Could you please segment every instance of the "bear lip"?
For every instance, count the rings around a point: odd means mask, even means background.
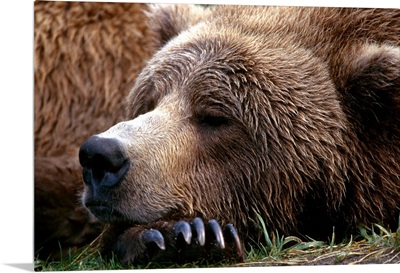
[[[86,207],[99,221],[104,222],[110,222],[108,223],[114,222],[118,222],[122,220],[120,219],[124,219],[123,215],[117,210],[110,205],[105,203],[90,202],[86,202],[85,205]]]

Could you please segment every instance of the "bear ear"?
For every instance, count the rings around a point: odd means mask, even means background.
[[[356,123],[361,133],[366,137],[381,137],[383,132],[392,132],[388,134],[400,133],[400,125],[398,119],[400,116],[400,47],[384,45],[385,46],[372,45],[368,45],[363,47],[352,61],[350,65],[350,72],[348,77],[345,82],[344,104],[348,106],[348,110]]]
[[[156,45],[158,48],[166,44],[167,42],[198,22],[207,14],[210,8],[205,5],[195,5],[153,4],[149,6],[149,11],[147,12],[149,28],[155,33]]]

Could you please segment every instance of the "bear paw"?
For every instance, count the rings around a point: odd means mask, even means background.
[[[165,222],[157,222],[148,227],[133,227],[126,230],[117,238],[113,248],[110,249],[123,264],[141,264],[150,262],[161,263],[180,263],[209,261],[214,262],[225,260],[235,261],[239,262],[244,260],[244,253],[242,245],[237,232],[232,224],[226,224],[223,229],[216,220],[212,219],[205,224],[201,218],[196,218],[191,221]]]

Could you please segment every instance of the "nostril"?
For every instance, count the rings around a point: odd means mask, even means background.
[[[121,144],[118,140],[110,138],[105,138],[97,136],[91,136],[81,147],[79,151],[79,159],[83,169],[83,176],[85,183],[90,184],[94,182],[104,186],[112,186],[119,182],[128,170],[130,165],[128,159],[125,155]]]

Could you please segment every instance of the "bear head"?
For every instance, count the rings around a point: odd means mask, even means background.
[[[267,19],[256,9],[245,10],[241,17],[233,16],[235,8],[226,7],[222,16],[212,8],[162,5],[153,7],[150,13],[150,24],[154,29],[158,49],[137,78],[127,101],[127,120],[91,138],[80,149],[80,159],[84,169],[85,190],[82,203],[99,219],[106,222],[141,224],[165,218],[193,217],[214,218],[244,226],[259,213],[273,230],[290,231],[302,229],[302,222],[319,220],[332,224],[340,217],[350,220],[377,215],[375,219],[382,219],[384,196],[376,200],[377,212],[367,212],[372,209],[361,192],[372,192],[375,187],[371,178],[376,167],[364,146],[379,139],[391,146],[398,142],[399,125],[392,122],[392,116],[399,113],[400,53],[398,46],[355,41],[354,37],[336,39],[309,31],[307,40],[301,29],[304,25],[278,23],[274,17]],[[394,148],[392,156],[386,156],[393,166],[387,167],[389,180],[399,176],[398,148]],[[345,205],[355,216],[339,216]],[[394,190],[399,201],[399,183]],[[386,136],[380,137],[382,130]]]

